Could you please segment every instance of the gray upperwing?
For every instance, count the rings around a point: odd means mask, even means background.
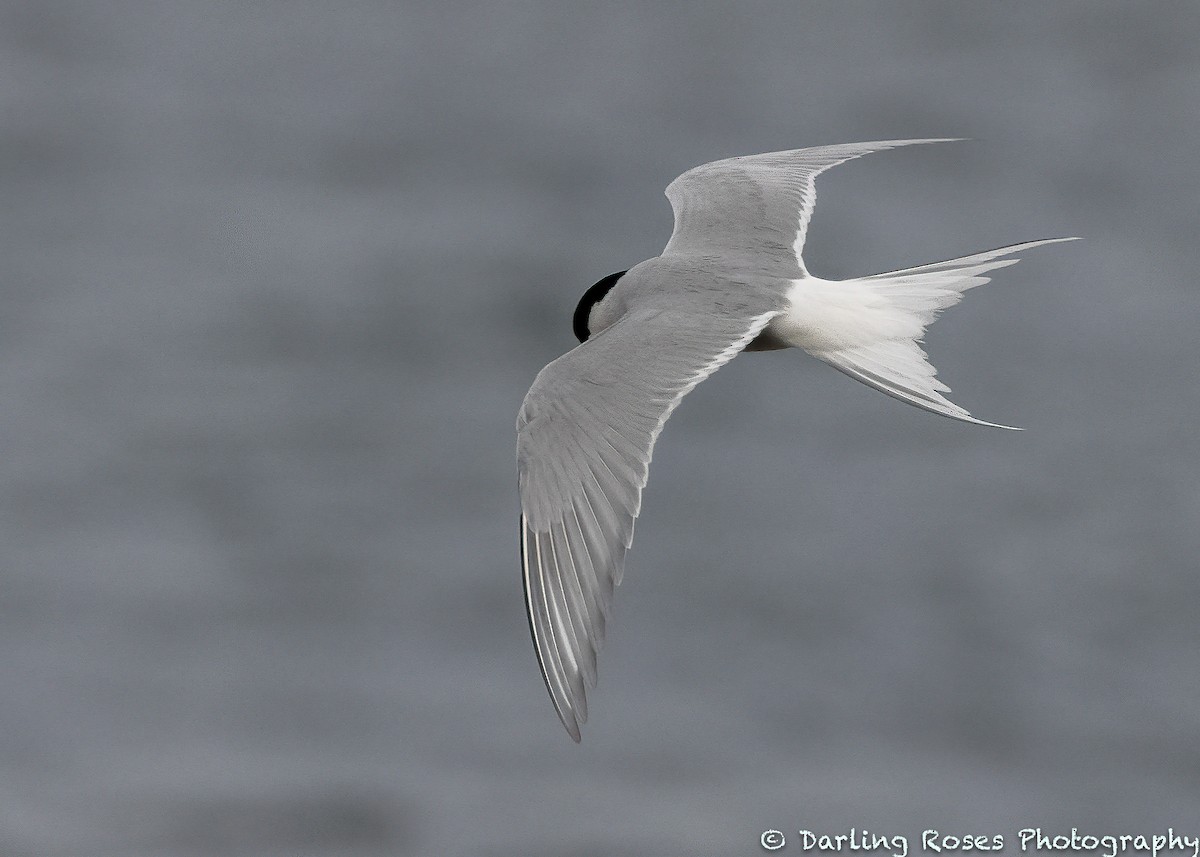
[[[574,740],[580,741],[579,724],[586,721],[586,688],[596,684],[596,661],[614,588],[620,581],[625,553],[631,544],[654,443],[670,413],[687,392],[744,348],[779,311],[765,297],[758,308],[727,316],[682,295],[679,308],[627,314],[609,328],[543,368],[523,402],[517,424],[523,578],[530,628],[543,677],[560,719]]]
[[[665,190],[675,215],[675,228],[663,254],[718,255],[737,258],[746,266],[778,276],[798,277],[806,273],[802,259],[803,245],[815,202],[815,176],[834,166],[869,153],[917,144],[948,141],[943,139],[881,141],[816,147],[726,159],[701,165],[680,175]]]

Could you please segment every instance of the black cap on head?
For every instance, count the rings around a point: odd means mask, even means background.
[[[573,316],[573,331],[581,343],[586,341],[590,335],[588,323],[591,308],[605,296],[622,276],[628,272],[622,271],[607,276],[594,284],[585,292],[578,304]]]

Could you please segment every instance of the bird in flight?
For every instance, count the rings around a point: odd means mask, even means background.
[[[805,267],[802,251],[815,200],[814,180],[824,170],[872,152],[943,140],[929,139],[835,145],[731,158],[702,165],[681,174],[665,190],[674,212],[674,230],[661,255],[601,279],[584,293],[573,316],[573,328],[581,344],[542,369],[525,398],[517,417],[521,560],[529,625],[542,675],[558,716],[575,742],[587,717],[586,693],[596,682],[596,660],[613,596],[632,537],[655,440],[682,397],[741,351],[798,348],[894,398],[943,416],[991,427],[941,395],[947,391],[918,343],[938,312],[960,301],[963,292],[988,281],[988,272],[1016,263],[1015,253],[1068,238],[1032,241],[951,260],[839,282],[815,277]]]

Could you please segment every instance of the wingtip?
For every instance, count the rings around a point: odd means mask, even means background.
[[[960,137],[949,137],[947,138],[925,138],[881,141],[879,145],[886,145],[894,147],[913,145],[938,143],[970,141],[970,138]]]
[[[580,723],[586,721],[586,718],[575,717],[574,712],[560,709],[556,706],[556,713],[558,713],[560,721],[570,737],[575,744],[581,743],[581,734]]]
[[[875,140],[844,144],[833,144],[829,148],[835,148],[839,146],[852,147],[856,148],[861,147],[867,148],[867,152],[860,153],[884,151],[901,147],[937,143],[962,141],[968,138],[915,138],[913,139],[895,139]]]

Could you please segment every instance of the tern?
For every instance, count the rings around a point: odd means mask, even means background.
[[[633,534],[655,441],[682,397],[741,351],[799,348],[883,393],[936,414],[981,425],[1009,428],[977,419],[942,395],[950,389],[940,382],[919,343],[938,312],[960,301],[963,291],[988,282],[987,273],[1015,263],[1014,253],[1073,238],[1036,240],[942,262],[844,281],[824,280],[808,272],[801,254],[815,202],[814,178],[829,168],[873,152],[949,139],[882,141],[817,147],[725,159],[701,165],[680,175],[665,189],[674,213],[674,230],[661,255],[599,280],[583,294],[572,319],[579,345],[543,368],[531,386],[517,416],[521,559],[528,621],[541,672],[558,716],[575,743],[587,718],[587,690],[595,686],[597,653]]]

